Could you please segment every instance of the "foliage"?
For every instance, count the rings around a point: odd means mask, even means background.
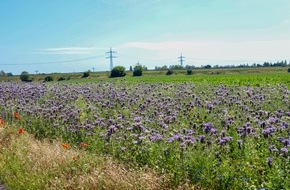
[[[6,74],[2,69],[0,72],[0,76],[6,76]]]
[[[46,76],[44,79],[45,82],[49,82],[54,80],[54,78],[53,77],[49,75],[50,76]]]
[[[67,79],[63,76],[62,76],[58,78],[58,81],[62,81]]]
[[[20,75],[20,80],[24,82],[30,82],[31,81],[30,76],[30,75],[27,71],[23,71]]]
[[[121,66],[116,66],[112,69],[110,77],[124,77],[126,75],[125,71],[125,67]]]
[[[190,69],[187,70],[187,75],[192,75],[193,71]]]
[[[288,73],[290,73],[290,68],[288,68]]]
[[[167,65],[165,65],[161,67],[157,67],[156,65],[155,70],[167,70],[168,69]]]
[[[133,74],[133,76],[142,76],[143,70],[143,69],[142,65],[138,64],[134,67]]]
[[[90,71],[87,71],[83,73],[82,78],[86,78],[90,76]]]
[[[172,75],[174,73],[173,70],[169,69],[168,69],[166,73],[166,75]]]
[[[170,64],[169,69],[174,70],[179,70],[183,69],[183,66],[179,65],[171,65]]]

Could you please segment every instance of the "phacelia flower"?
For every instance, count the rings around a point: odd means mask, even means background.
[[[286,157],[288,152],[288,150],[285,146],[284,148],[281,148],[281,156]]]
[[[271,157],[268,157],[267,160],[267,164],[270,166],[268,167],[272,167],[272,163],[273,161]]]

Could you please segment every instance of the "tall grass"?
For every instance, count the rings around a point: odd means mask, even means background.
[[[115,160],[108,156],[98,153],[89,152],[83,149],[72,147],[65,149],[60,141],[52,141],[48,139],[38,140],[26,132],[19,134],[17,127],[7,126],[0,128],[0,183],[5,184],[7,189],[20,190],[29,189],[33,190],[46,189],[118,189],[165,189],[169,188],[168,180],[165,175],[161,176],[156,174],[153,170],[146,167],[139,168],[129,164],[125,165]],[[194,189],[193,186],[183,185],[178,189],[185,189],[190,188]]]

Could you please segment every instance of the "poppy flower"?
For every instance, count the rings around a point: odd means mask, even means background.
[[[82,148],[86,148],[87,146],[87,144],[83,142],[80,143],[80,144]]]
[[[2,126],[6,123],[5,122],[0,116],[0,126]]]
[[[20,128],[18,132],[20,133],[18,134],[23,134],[24,133],[24,129],[22,128]]]
[[[18,112],[14,112],[14,118],[17,120],[19,120],[19,113]]]
[[[62,145],[64,149],[69,149],[69,145],[66,143],[65,143]]]

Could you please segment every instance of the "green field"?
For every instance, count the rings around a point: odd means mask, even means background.
[[[74,82],[82,83],[93,82],[113,82],[122,80],[135,83],[144,82],[173,82],[175,83],[192,82],[197,84],[205,82],[206,83],[217,84],[222,83],[232,85],[246,85],[250,84],[256,86],[268,84],[284,84],[289,87],[290,85],[290,80],[289,73],[287,73],[288,67],[275,67],[273,68],[240,68],[220,69],[222,68],[214,69],[194,69],[192,75],[186,75],[186,70],[176,70],[173,75],[169,76],[165,75],[166,71],[144,71],[143,76],[139,77],[133,77],[132,72],[127,71],[125,77],[121,78],[109,78],[111,72],[91,72],[89,78],[82,78],[82,73],[63,73],[41,74],[36,75],[31,73],[31,78],[33,78],[33,81],[39,82],[44,81],[45,76],[52,76],[56,82],[61,76],[67,81],[60,81],[69,83]],[[19,76],[6,77],[0,76],[0,81],[20,81]]]

